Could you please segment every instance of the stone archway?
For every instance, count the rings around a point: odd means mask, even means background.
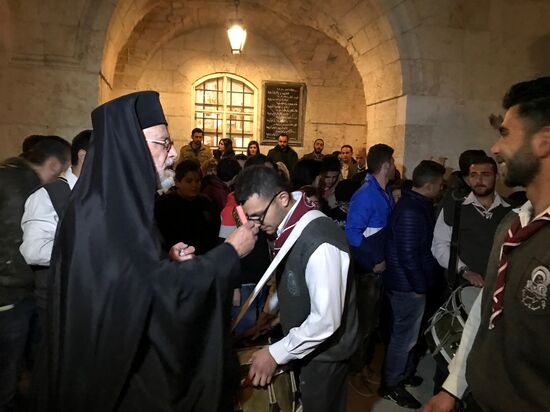
[[[289,0],[264,2],[249,0],[241,3],[240,14],[259,33],[271,39],[277,39],[277,32],[282,33],[292,25],[319,32],[346,50],[361,78],[366,106],[367,144],[384,142],[396,147],[396,158],[399,164],[403,163],[405,129],[402,68],[399,51],[400,45],[414,46],[414,38],[401,39],[400,35],[416,24],[409,19],[410,9],[402,4],[407,2],[376,0],[315,2],[308,0],[298,2]],[[111,97],[110,87],[117,83],[117,77],[129,62],[134,72],[129,75],[139,75],[138,65],[146,63],[157,46],[180,34],[203,26],[223,24],[233,7],[232,2],[220,1],[140,1],[119,0],[113,13],[106,36],[102,64],[101,101]],[[290,41],[278,40],[279,48],[295,62],[299,62],[302,50]],[[153,15],[156,15],[152,26],[142,23]],[[307,71],[307,65],[296,64],[303,71]],[[298,34],[293,42],[298,43],[302,40]],[[139,43],[145,37],[149,38],[149,43]]]
[[[487,121],[487,114],[500,112],[499,100],[510,84],[549,73],[550,67],[543,49],[549,34],[550,3],[546,0],[514,1],[467,0],[443,3],[431,0],[241,0],[241,9],[254,17],[271,16],[273,21],[263,20],[266,38],[276,39],[277,30],[283,30],[290,24],[320,33],[347,53],[362,82],[368,145],[378,142],[389,143],[397,149],[396,158],[410,169],[420,160],[432,155],[449,157],[449,166],[455,166],[458,153],[467,148],[489,148],[494,133]],[[39,0],[0,0],[0,85],[4,93],[0,103],[0,153],[6,156],[18,153],[20,142],[26,135],[39,133],[58,134],[69,138],[83,128],[89,127],[89,113],[98,103],[109,99],[119,57],[141,22],[154,8],[169,5],[180,9],[180,27],[195,28],[208,19],[212,9],[228,10],[233,2],[226,0],[54,0],[46,3]],[[316,75],[307,62],[300,64],[301,52],[292,54],[293,43],[285,44],[282,38],[275,42],[300,71],[314,79]],[[174,21],[159,22],[166,28],[174,25]],[[323,56],[322,46],[316,56]]]

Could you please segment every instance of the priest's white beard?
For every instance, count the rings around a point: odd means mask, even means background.
[[[174,175],[173,171],[167,170],[160,174],[159,173],[160,189],[164,191],[169,189],[170,188],[175,185]],[[167,172],[173,172],[169,175],[167,175]]]
[[[175,173],[172,167],[174,163],[174,158],[167,158],[162,167],[158,172],[159,180],[159,188],[161,191],[165,191],[174,186],[175,182],[174,177],[175,177]]]

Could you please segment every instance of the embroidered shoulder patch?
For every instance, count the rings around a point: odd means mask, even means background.
[[[547,305],[547,300],[548,286],[550,283],[550,270],[544,266],[538,266],[532,271],[530,279],[528,279],[522,291],[522,302],[529,310],[536,311],[545,309]]]

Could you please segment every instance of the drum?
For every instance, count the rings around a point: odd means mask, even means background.
[[[263,388],[248,386],[241,387],[238,397],[238,401],[234,411],[241,412],[297,412],[298,404],[298,392],[294,372],[291,370],[279,368],[275,373],[270,384]],[[263,348],[265,346],[254,346],[238,350],[239,361],[241,368],[241,375],[243,378],[247,376],[250,368],[252,354],[256,351]]]
[[[429,322],[429,326],[425,332],[425,336],[428,344],[428,348],[437,362],[446,369],[451,360],[454,356],[459,346],[463,330],[469,314],[474,302],[481,290],[480,288],[469,286],[464,286],[456,289],[440,309],[434,315]]]

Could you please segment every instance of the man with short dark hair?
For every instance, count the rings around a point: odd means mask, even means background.
[[[60,213],[68,201],[68,196],[76,183],[81,172],[91,136],[92,130],[85,130],[76,135],[71,144],[71,165],[64,174],[54,181],[43,186],[28,197],[25,203],[25,211],[22,218],[21,224],[23,231],[23,242],[20,247],[20,251],[29,265],[49,266],[52,248],[57,224],[61,216]]]
[[[355,349],[357,336],[357,319],[354,280],[350,272],[350,256],[345,236],[339,227],[330,219],[314,209],[313,205],[302,192],[289,193],[277,171],[263,166],[255,166],[244,169],[237,182],[235,195],[250,220],[254,222],[269,235],[276,235],[274,251],[278,254],[295,230],[307,223],[277,270],[277,292],[267,305],[273,309],[273,302],[278,301],[281,325],[285,335],[283,339],[253,354],[249,376],[254,385],[264,385],[270,382],[277,365],[284,365],[292,361],[300,370],[300,391],[305,412],[334,412],[345,411],[347,402],[345,384],[349,359]]]
[[[395,167],[393,155],[394,151],[390,146],[383,144],[376,144],[370,148],[367,157],[367,164],[369,171],[363,184],[353,195],[350,202],[346,227],[346,233],[355,264],[355,270],[358,281],[358,306],[361,329],[361,342],[357,351],[352,360],[351,370],[353,374],[350,380],[352,388],[363,396],[374,396],[374,392],[369,387],[368,380],[374,380],[366,374],[370,371],[368,365],[372,359],[373,352],[372,341],[373,332],[378,324],[378,317],[381,296],[380,275],[385,269],[385,253],[384,249],[386,224],[394,203],[391,194],[387,192],[388,182],[395,176]]]
[[[453,173],[449,179],[447,190],[451,190],[451,195],[455,200],[466,197],[470,192],[470,186],[467,180],[470,165],[478,158],[488,157],[484,150],[478,149],[468,149],[461,153],[458,160],[459,170]]]
[[[437,216],[443,207],[451,207],[456,201],[464,199],[471,191],[467,178],[469,171],[469,167],[475,159],[488,156],[482,149],[468,149],[461,153],[458,160],[459,168],[458,170],[453,171],[447,180],[446,187],[442,193],[441,199],[437,205],[436,214]]]
[[[388,216],[393,206],[393,197],[386,192],[386,186],[395,174],[395,167],[392,148],[384,144],[378,144],[371,147],[367,156],[367,164],[371,174],[367,175],[365,183],[352,197],[350,204],[346,229],[347,237],[354,253],[354,257],[365,270],[379,273],[385,269],[384,254],[383,230],[386,225]]]
[[[257,231],[252,224],[244,225],[232,233],[225,242],[203,255],[195,257],[193,247],[180,242],[169,250],[170,261],[162,255],[154,217],[155,192],[168,164],[176,155],[157,92],[149,91],[129,94],[104,104],[92,111],[93,145],[86,155],[86,163],[60,224],[52,256],[47,351],[45,381],[36,383],[36,408],[51,411],[145,411],[168,410],[232,411],[232,396],[238,382],[230,352],[229,317],[231,291],[239,280],[239,259],[253,248]]]
[[[355,160],[353,157],[353,146],[346,144],[341,147],[340,152],[341,170],[341,174],[344,179],[348,179],[353,177],[357,172],[358,168]]]
[[[542,77],[535,80],[518,83],[510,88],[502,101],[506,112],[499,130],[501,138],[490,149],[506,165],[505,182],[508,187],[525,186],[529,202],[506,216],[497,229],[487,268],[484,289],[472,307],[464,329],[460,345],[449,367],[449,376],[443,386],[443,391],[430,400],[425,408],[425,412],[453,412],[458,398],[462,398],[468,386],[474,399],[483,411],[541,411],[549,408],[550,354],[548,350],[550,306],[548,300],[550,277],[550,255],[548,246],[550,241],[550,156],[550,77]]]
[[[208,146],[203,143],[204,139],[204,134],[202,129],[198,128],[194,128],[191,133],[191,141],[189,144],[182,146],[179,157],[178,161],[189,160],[196,160],[202,165],[206,161],[212,158],[213,156],[212,152]]]
[[[12,411],[19,376],[22,367],[25,348],[28,343],[29,332],[36,309],[33,296],[34,276],[19,250],[23,235],[21,227],[21,219],[26,198],[39,186],[52,181],[68,167],[70,158],[70,144],[60,137],[52,138],[44,137],[39,139],[19,157],[5,160],[0,166],[0,230],[2,234],[0,241],[0,410]]]
[[[493,237],[498,225],[511,208],[495,190],[497,175],[497,166],[494,159],[485,156],[472,159],[466,180],[471,187],[471,192],[456,209],[454,204],[446,205],[439,214],[434,230],[434,235],[432,249],[433,254],[441,266],[449,271],[451,285],[466,282],[473,286],[482,287]],[[456,252],[451,249],[452,234],[454,230],[458,230],[458,245]],[[453,259],[457,267],[450,268],[451,253],[458,253]],[[454,279],[454,273],[458,274],[458,280]],[[455,213],[461,214],[456,221]],[[458,228],[453,226],[458,220]]]
[[[324,156],[322,152],[324,148],[324,140],[320,138],[317,138],[314,142],[313,147],[313,151],[310,153],[304,155],[302,159],[307,159],[311,160],[320,161],[322,160]]]
[[[271,262],[271,253],[269,249],[269,242],[268,237],[263,231],[259,231],[257,240],[252,251],[245,257],[241,261],[241,282],[240,287],[234,290],[233,299],[233,303],[231,316],[234,318],[238,315],[244,303],[252,292],[263,274]],[[234,327],[232,331],[238,340],[242,333],[259,324],[257,321],[262,312],[268,289],[267,285],[260,292],[254,302],[250,306],[239,322]],[[235,192],[233,191],[227,197],[227,202],[221,213],[222,224],[219,233],[219,238],[224,239],[239,226],[243,224],[240,219],[236,208],[238,205],[235,199]],[[244,168],[260,165],[266,167],[275,168],[273,162],[265,155],[260,153],[253,156],[249,157],[245,163]]]
[[[53,135],[29,135],[23,140],[22,145],[22,153],[19,155],[21,156],[26,153],[36,144],[41,141],[56,141],[62,145],[66,145],[67,141],[63,138],[59,136]]]
[[[221,225],[219,235],[220,238],[225,239],[230,233],[234,231],[237,226],[238,214],[237,216],[235,208],[237,205],[235,198],[235,194],[234,191],[228,194],[226,203],[221,213]],[[249,157],[245,163],[244,168],[248,168],[252,166],[259,165],[275,168],[273,161],[262,153]],[[255,249],[259,248],[258,241],[255,246]],[[260,240],[265,240],[265,235],[264,237]],[[250,255],[247,259],[251,259]],[[240,326],[245,322],[241,322]],[[250,253],[254,254],[254,251]]]
[[[278,138],[278,143],[274,148],[270,149],[267,156],[275,163],[280,161],[285,164],[291,175],[293,171],[294,167],[298,160],[298,156],[296,152],[288,144],[289,138],[286,133],[281,133]]]
[[[418,408],[422,405],[406,390],[405,385],[414,378],[416,368],[415,357],[411,355],[411,351],[417,342],[426,305],[427,295],[439,287],[442,275],[437,262],[430,252],[435,222],[433,211],[433,199],[438,196],[442,188],[445,168],[434,161],[424,160],[413,171],[413,190],[403,190],[401,198],[390,215],[387,231],[386,271],[382,277],[386,295],[391,307],[391,334],[385,357],[382,387],[379,391],[381,396],[394,402],[401,406],[411,408]]]
[[[25,207],[21,222],[21,227],[23,231],[23,240],[19,249],[26,262],[33,269],[35,276],[35,293],[41,327],[45,321],[47,276],[56,231],[58,223],[61,218],[69,199],[70,194],[80,175],[91,137],[92,130],[84,130],[75,136],[71,144],[71,165],[64,174],[54,181],[44,185],[29,196],[25,203]]]

